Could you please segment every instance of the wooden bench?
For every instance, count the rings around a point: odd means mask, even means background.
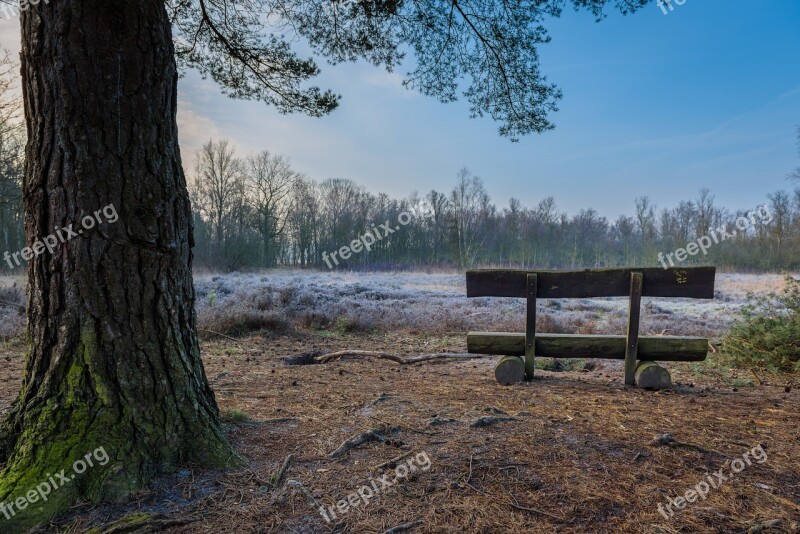
[[[506,385],[534,378],[535,356],[557,358],[596,358],[624,360],[625,384],[657,388],[671,386],[671,379],[667,370],[657,365],[654,361],[704,361],[708,350],[708,339],[698,337],[656,336],[639,336],[641,296],[712,299],[714,294],[715,267],[696,267],[692,268],[625,268],[566,271],[482,270],[467,271],[467,297],[510,297],[527,299],[526,333],[488,332],[469,332],[467,340],[469,353],[504,355],[494,371],[497,381]],[[629,296],[627,335],[591,335],[536,333],[536,311],[537,299],[612,297]]]

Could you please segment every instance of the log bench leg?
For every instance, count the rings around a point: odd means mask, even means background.
[[[495,368],[495,377],[498,383],[502,385],[512,385],[524,381],[526,376],[525,367],[525,363],[522,358],[515,356],[503,356]]]
[[[631,274],[628,325],[626,340],[626,348],[624,368],[624,381],[625,385],[631,386],[635,385],[635,374],[637,362],[640,314],[642,292],[643,286],[643,273],[635,272]]]
[[[524,364],[525,376],[528,380],[534,379],[535,365],[535,345],[536,323],[537,291],[538,280],[536,272],[527,274],[527,283],[526,292],[527,296],[526,317],[526,331],[525,360]]]
[[[655,361],[642,361],[637,365],[635,376],[636,383],[640,388],[655,389],[663,389],[672,387],[671,375],[667,369],[658,365]]]

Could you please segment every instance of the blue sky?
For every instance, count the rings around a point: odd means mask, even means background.
[[[701,187],[709,187],[721,206],[750,209],[764,201],[768,193],[793,186],[784,177],[800,163],[795,129],[800,122],[800,5],[796,0],[688,0],[666,16],[654,3],[632,16],[613,14],[598,24],[589,13],[569,11],[549,24],[553,41],[541,47],[542,69],[565,93],[558,113],[551,115],[557,129],[513,143],[497,135],[497,126],[488,119],[468,119],[467,103],[443,104],[401,88],[400,77],[364,64],[330,66],[321,61],[323,72],[317,83],[344,95],[341,106],[330,116],[318,120],[298,115],[283,116],[259,102],[236,102],[221,95],[214,83],[191,73],[180,82],[179,126],[186,167],[190,174],[195,150],[210,136],[230,137],[241,154],[265,148],[289,156],[295,167],[317,180],[346,176],[374,191],[403,197],[413,191],[450,190],[459,167],[466,166],[482,178],[493,200],[503,207],[513,195],[530,206],[547,196],[554,196],[559,207],[572,213],[590,205],[608,217],[633,213],[634,197],[648,194],[659,207],[672,206],[682,199],[693,199]],[[0,42],[4,47],[19,48],[7,21],[0,28]]]

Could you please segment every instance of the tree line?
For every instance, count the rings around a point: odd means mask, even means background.
[[[477,266],[508,266],[538,268],[572,268],[618,266],[657,266],[658,254],[674,251],[718,228],[736,229],[736,221],[761,204],[770,216],[743,230],[737,229],[734,237],[709,248],[707,255],[699,254],[685,262],[712,264],[733,269],[772,270],[800,268],[800,189],[774,192],[747,209],[732,210],[716,205],[713,194],[707,189],[673,207],[659,208],[647,195],[634,200],[634,216],[619,215],[613,222],[589,207],[571,215],[559,209],[553,196],[544,198],[534,206],[525,206],[515,197],[504,208],[492,203],[481,179],[465,167],[457,172],[450,191],[436,191],[396,199],[382,193],[374,194],[347,178],[331,178],[318,182],[293,169],[287,157],[266,151],[239,158],[228,139],[210,140],[201,148],[190,182],[195,235],[195,267],[216,271],[246,270],[278,267],[371,270],[445,268],[469,268]],[[0,236],[4,250],[15,251],[25,246],[20,187],[23,165],[22,134],[10,124],[11,108],[0,103]],[[412,215],[411,221],[345,260],[325,261],[327,256],[388,221],[393,229],[404,211]],[[800,179],[800,169],[790,177]]]
[[[492,203],[481,179],[464,167],[455,174],[453,189],[392,199],[384,193],[374,194],[346,178],[331,178],[318,182],[294,170],[286,157],[265,151],[239,159],[228,140],[209,141],[201,150],[190,187],[194,208],[196,265],[219,271],[278,267],[368,270],[430,268],[468,268],[481,265],[557,268],[657,265],[658,252],[671,252],[718,228],[736,229],[736,220],[762,205],[771,217],[762,217],[746,230],[737,229],[734,237],[713,246],[706,255],[694,256],[691,261],[741,269],[765,270],[800,267],[800,188],[772,193],[746,209],[732,210],[716,205],[713,194],[707,189],[673,207],[660,208],[647,196],[634,199],[635,216],[621,215],[612,222],[590,207],[571,215],[559,209],[553,197],[544,198],[534,206],[525,206],[513,197],[504,208]],[[388,221],[394,229],[402,212],[413,214],[411,222],[334,266],[324,258]]]

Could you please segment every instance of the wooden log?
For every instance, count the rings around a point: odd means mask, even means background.
[[[595,358],[625,360],[626,336],[618,335],[587,335],[538,333],[535,337],[535,352],[538,357],[569,358]],[[656,360],[661,361],[705,361],[708,349],[708,340],[699,337],[653,336],[640,336],[638,346],[638,359],[642,361]],[[470,332],[467,337],[468,352],[472,354],[484,354],[525,356],[525,333],[491,332]]]
[[[538,278],[537,298],[582,298],[624,296],[629,296],[631,275],[635,271],[643,274],[643,284],[642,295],[656,297],[680,297],[706,299],[712,299],[714,295],[715,267],[687,267],[681,268],[592,269],[575,271],[536,271]],[[517,270],[475,270],[466,272],[467,297],[479,297],[486,296],[527,298],[527,275],[533,271]]]
[[[624,383],[627,385],[635,385],[635,379],[639,331],[640,314],[643,279],[642,273],[635,272],[631,274],[628,321],[624,370]]]
[[[525,365],[522,359],[517,356],[504,356],[499,362],[495,368],[495,376],[498,383],[504,385],[510,385],[525,381]]]
[[[527,295],[526,318],[526,335],[525,358],[525,375],[527,379],[533,379],[535,368],[535,343],[536,321],[537,291],[537,274],[532,273],[527,275]]]
[[[650,361],[640,362],[636,370],[635,377],[635,382],[639,387],[649,389],[663,389],[672,387],[671,375],[668,370],[660,366],[656,362]]]

